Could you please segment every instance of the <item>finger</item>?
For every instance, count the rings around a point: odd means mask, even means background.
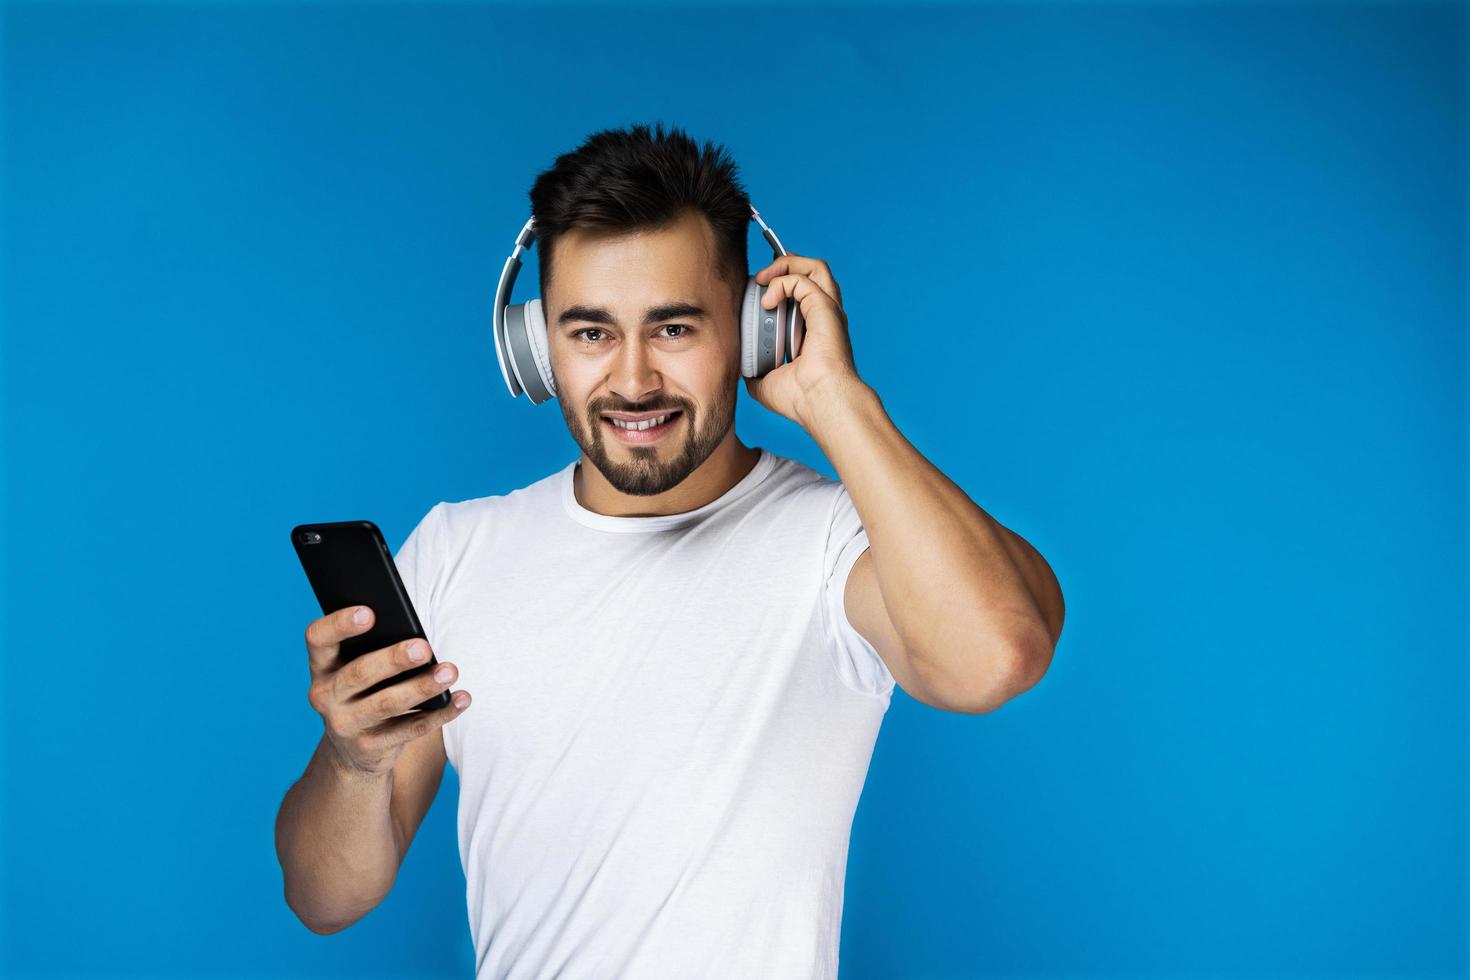
[[[809,277],[840,306],[842,302],[840,289],[827,263],[822,260],[787,252],[786,256],[779,256],[769,265],[756,274],[757,281],[764,284],[769,278],[785,273],[800,273]]]
[[[313,677],[336,667],[341,641],[370,630],[375,619],[372,610],[366,606],[350,606],[313,620],[308,626],[304,637],[309,655],[309,663]],[[358,623],[353,617],[360,612],[366,613],[366,622]]]
[[[340,702],[348,700],[375,684],[428,662],[433,653],[426,639],[410,638],[396,644],[361,655],[337,670],[333,678],[334,699]]]
[[[829,309],[839,323],[846,325],[846,315],[829,294],[806,275],[793,273],[774,277],[769,282],[767,291],[761,298],[760,303],[763,308],[773,309],[787,296],[793,297],[801,307],[804,319],[809,323],[813,320],[812,314],[817,306]],[[815,307],[807,305],[809,298],[815,303]]]
[[[822,260],[789,252],[783,256],[778,256],[766,267],[756,274],[757,280],[764,283],[774,276],[789,273],[799,273],[809,277],[840,305],[841,292],[828,264]]]
[[[453,720],[465,711],[470,703],[469,693],[465,691],[454,692],[449,704],[444,707],[392,719],[365,734],[383,748],[410,741],[426,735]]]
[[[356,713],[358,727],[365,730],[404,713],[444,691],[458,678],[458,670],[453,664],[445,663],[439,665],[433,670],[391,685],[364,700]]]

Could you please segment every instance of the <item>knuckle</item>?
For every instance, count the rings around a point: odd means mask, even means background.
[[[396,684],[374,696],[371,708],[376,718],[393,718],[408,710],[420,699],[410,685]]]
[[[328,732],[335,740],[343,742],[350,742],[352,734],[345,717],[341,712],[329,712],[325,717],[325,721]]]
[[[409,729],[410,737],[416,739],[422,737],[428,733],[433,727],[428,720],[423,719],[419,719],[412,724]]]
[[[370,670],[370,658],[366,656],[360,656],[350,662],[346,668],[346,676],[350,684],[354,687],[366,687],[371,679]]]
[[[322,685],[314,683],[308,687],[307,700],[312,709],[320,713],[324,711],[326,706],[326,695]]]

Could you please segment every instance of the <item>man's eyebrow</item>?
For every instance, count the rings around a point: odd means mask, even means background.
[[[701,306],[687,302],[674,302],[650,307],[644,311],[643,323],[648,324],[681,317],[700,319],[707,318],[707,313]],[[564,310],[558,317],[558,325],[574,322],[593,322],[616,326],[616,321],[610,312],[605,308],[582,305],[574,305]]]

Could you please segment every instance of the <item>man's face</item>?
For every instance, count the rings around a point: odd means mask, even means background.
[[[733,425],[740,373],[735,301],[731,285],[717,274],[713,233],[702,214],[687,211],[677,222],[661,230],[611,234],[574,229],[555,241],[552,277],[543,296],[558,403],[575,442],[614,488],[630,495],[656,495],[677,486],[719,446]],[[617,429],[604,413],[675,413],[663,424],[640,433]]]

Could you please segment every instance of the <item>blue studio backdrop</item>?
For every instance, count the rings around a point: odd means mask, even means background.
[[[854,823],[841,949],[844,978],[1467,976],[1466,8],[1463,4],[1101,4],[676,6],[9,3],[3,9],[3,662],[3,975],[18,977],[469,977],[473,964],[455,834],[452,768],[387,901],[343,933],[315,936],[286,907],[272,838],[275,810],[319,739],[301,633],[318,611],[286,533],[299,521],[375,519],[395,549],[433,503],[512,491],[571,461],[577,451],[555,406],[511,402],[495,370],[489,305],[537,172],[596,128],[662,120],[729,147],[756,205],[793,251],[828,259],[843,289],[858,369],[908,439],[977,502],[1047,556],[1067,595],[1067,629],[1040,685],[990,715],[944,714],[895,691]],[[740,393],[740,436],[835,475],[808,436]],[[753,270],[771,256],[752,234]],[[534,293],[534,260],[514,298]]]

